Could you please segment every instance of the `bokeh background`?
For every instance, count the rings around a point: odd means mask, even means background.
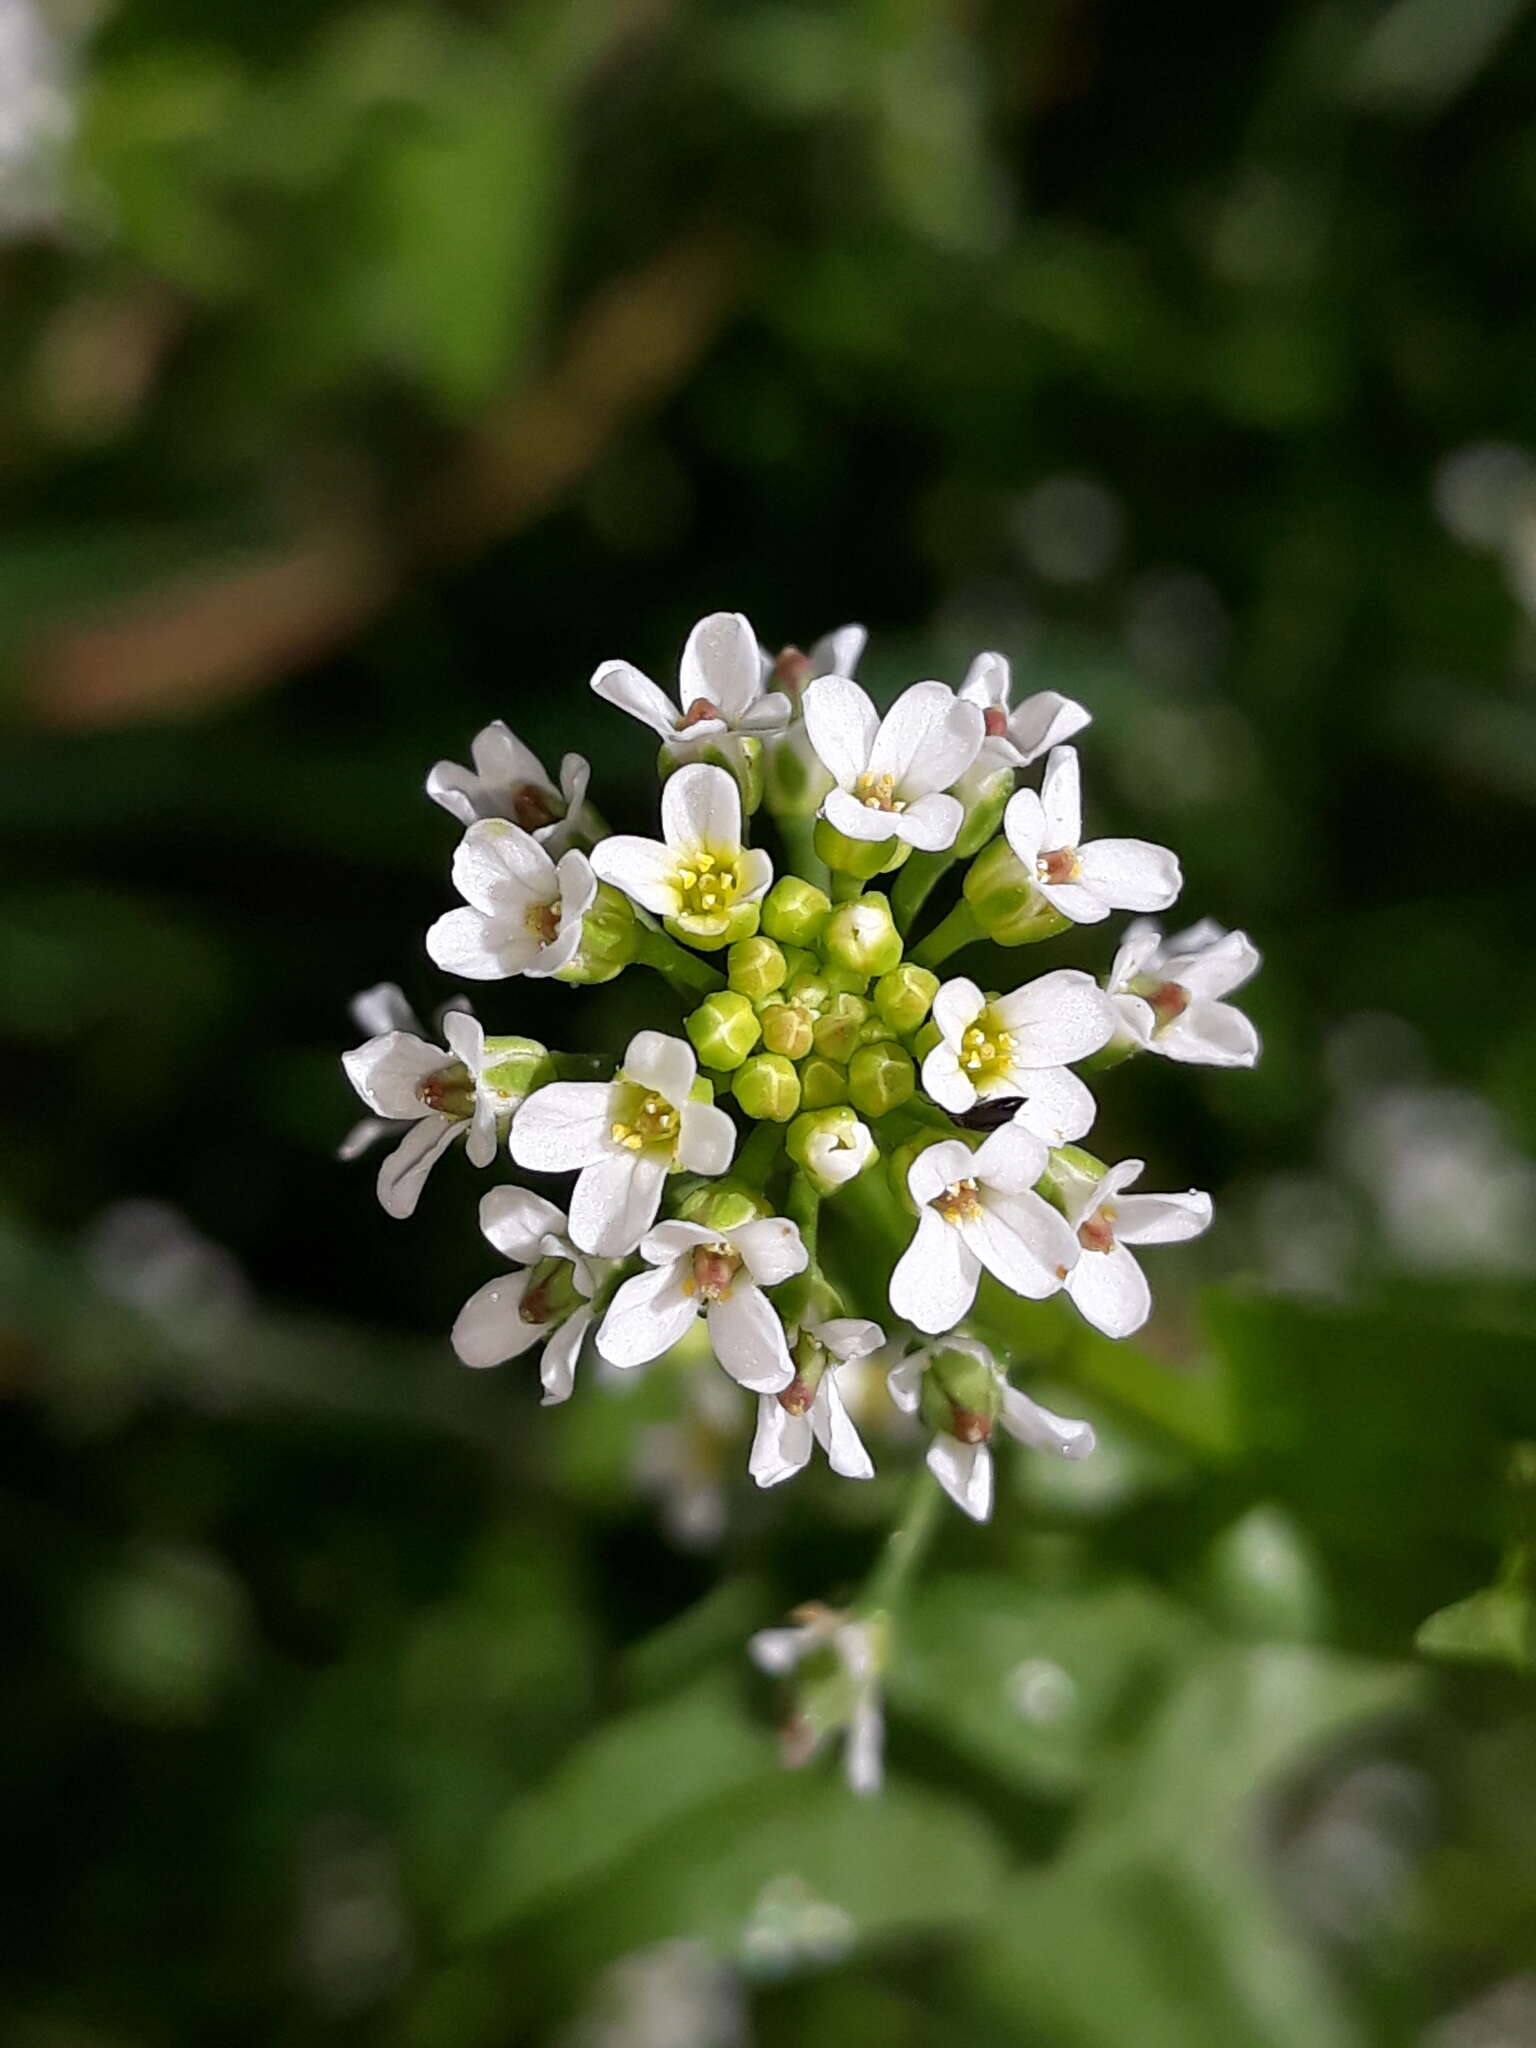
[[[1059,2048],[1525,2048],[1536,2039],[1536,1732],[1529,1681],[1536,1418],[1536,885],[1536,12],[1523,0],[1297,0],[1244,7],[1006,0],[457,0],[0,0],[0,1041],[0,1579],[6,1596],[0,2036],[22,2048],[359,2041],[394,2048],[810,2048],[853,2040]],[[1267,1055],[1251,1076],[1141,1062],[1107,1077],[1098,1134],[1160,1185],[1212,1187],[1220,1227],[1158,1263],[1159,1320],[1129,1348],[1043,1315],[1020,1375],[1102,1429],[1090,1466],[1009,1465],[993,1527],[946,1526],[890,1682],[890,1787],[861,1805],[828,1767],[784,1775],[743,1640],[794,1602],[854,1586],[898,1502],[900,1443],[877,1484],[751,1497],[740,1413],[696,1409],[682,1380],[539,1412],[532,1373],[465,1374],[444,1332],[495,1262],[473,1227],[480,1182],[452,1158],[405,1227],[332,1154],[354,1111],[336,1066],[354,990],[393,977],[425,1008],[449,992],[421,955],[455,833],[419,785],[499,714],[550,759],[579,746],[615,823],[651,816],[650,747],[584,684],[615,653],[666,679],[694,617],[740,607],[774,646],[862,619],[877,694],[1000,646],[1025,681],[1080,696],[1095,817],[1181,851],[1188,911],[1248,927],[1267,956],[1250,996]],[[632,976],[604,992],[489,991],[495,1023],[606,1047],[665,999]],[[1108,940],[1089,932],[1052,952],[1103,969]]]

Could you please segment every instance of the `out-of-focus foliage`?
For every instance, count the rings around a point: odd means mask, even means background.
[[[394,2048],[995,2041],[1045,2048],[1491,2048],[1536,2040],[1536,1796],[1529,1441],[1536,1439],[1536,902],[1529,823],[1536,782],[1536,21],[1523,0],[1303,0],[1251,8],[639,0],[0,1],[0,687],[0,1015],[9,1114],[0,1160],[0,1567],[7,1598],[5,1834],[20,1897],[1,1930],[0,2034],[26,2048],[364,2040]],[[405,943],[443,907],[452,826],[415,794],[426,767],[501,714],[548,758],[579,744],[616,824],[649,818],[647,747],[583,687],[609,654],[664,672],[692,618],[741,606],[774,644],[863,618],[878,692],[995,646],[1096,712],[1084,751],[1094,813],[1180,849],[1189,911],[1249,927],[1267,955],[1251,1001],[1268,1049],[1252,1077],[1138,1064],[1106,1078],[1101,1132],[1161,1184],[1211,1186],[1220,1227],[1160,1270],[1165,1305],[1144,1346],[1113,1346],[1047,1311],[996,1330],[1103,1438],[1087,1466],[1010,1465],[990,1529],[947,1527],[890,1682],[891,1786],[856,1803],[827,1770],[784,1776],[742,1643],[794,1602],[854,1585],[895,1509],[906,1445],[884,1438],[879,1481],[748,1497],[744,1439],[666,1378],[541,1413],[530,1373],[464,1374],[442,1332],[495,1262],[474,1232],[470,1176],[445,1166],[407,1228],[330,1156],[350,1117],[335,1062],[352,990],[396,974],[425,1006],[447,993]],[[650,1017],[634,974],[600,992],[491,990],[488,1015],[577,1049]],[[1091,932],[1052,956],[1107,964]],[[858,1250],[857,1204],[826,1224]]]

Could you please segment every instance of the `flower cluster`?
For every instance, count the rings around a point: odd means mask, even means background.
[[[1027,1302],[1062,1293],[1094,1328],[1119,1339],[1142,1327],[1152,1302],[1136,1250],[1199,1235],[1212,1218],[1207,1194],[1131,1192],[1141,1161],[1106,1162],[1084,1148],[1097,1108],[1083,1074],[1143,1052],[1227,1067],[1253,1064],[1258,1036],[1227,998],[1259,964],[1248,939],[1206,921],[1167,939],[1150,919],[1176,901],[1182,876],[1171,851],[1137,839],[1086,837],[1076,737],[1090,721],[1084,708],[1050,691],[1012,702],[1009,662],[985,652],[960,687],[914,682],[882,717],[855,677],[862,628],[770,655],[741,614],[720,613],[696,625],[680,659],[677,701],[626,661],[601,664],[591,688],[658,736],[661,785],[656,837],[610,834],[588,798],[588,763],[567,754],[557,778],[500,722],[477,735],[471,769],[440,762],[427,792],[465,827],[451,867],[458,897],[425,938],[431,960],[455,978],[600,984],[633,967],[656,971],[678,998],[675,1029],[640,1031],[611,1059],[560,1053],[523,1036],[488,1035],[461,994],[444,1006],[435,1041],[389,984],[357,999],[365,1039],[343,1062],[370,1115],[345,1141],[346,1155],[398,1132],[378,1177],[379,1200],[393,1217],[412,1213],[433,1164],[460,1138],[475,1167],[506,1157],[525,1173],[571,1177],[566,1207],[522,1186],[493,1187],[480,1204],[483,1234],[511,1266],[467,1302],[452,1333],[464,1363],[492,1367],[541,1346],[544,1401],[569,1398],[588,1339],[607,1375],[642,1371],[690,1337],[758,1404],[748,1469],[764,1488],[802,1472],[819,1444],[833,1473],[867,1480],[875,1471],[838,1380],[854,1361],[883,1360],[890,1399],[929,1430],[928,1471],[968,1516],[990,1515],[994,1432],[1072,1459],[1092,1451],[1093,1431],[1032,1402],[968,1325],[984,1278]],[[880,1606],[757,1640],[761,1660],[779,1670],[814,1651],[835,1673],[827,1725],[852,1729],[858,1783],[878,1778],[878,1668],[889,1650],[888,1585]],[[1104,981],[1065,967],[993,989],[941,969],[977,941],[1013,949],[1135,911]],[[927,902],[963,863],[958,900],[935,922]]]

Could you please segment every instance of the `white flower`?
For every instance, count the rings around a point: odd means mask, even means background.
[[[589,1303],[601,1277],[593,1265],[568,1242],[566,1216],[544,1197],[517,1187],[498,1187],[482,1197],[479,1213],[483,1235],[518,1268],[510,1277],[489,1282],[469,1298],[456,1320],[450,1337],[455,1351],[464,1364],[477,1368],[499,1365],[544,1342],[541,1372],[545,1406],[569,1398],[582,1342],[594,1315]]]
[[[805,1269],[808,1255],[796,1225],[782,1217],[756,1218],[734,1229],[719,1229],[675,1220],[659,1225],[641,1240],[640,1255],[652,1269],[625,1282],[615,1295],[598,1334],[598,1351],[612,1366],[628,1369],[658,1358],[686,1335],[701,1311],[705,1315],[711,1348],[728,1374],[753,1392],[777,1393],[795,1377],[782,1322],[762,1290],[779,1284]]]
[[[836,675],[815,678],[804,692],[804,713],[810,742],[835,783],[822,803],[821,816],[845,836],[873,842],[898,837],[919,850],[935,851],[952,845],[965,815],[961,802],[945,792],[975,763],[985,727],[980,707],[960,700],[941,682],[921,682],[904,691],[882,721],[865,691],[853,681]]]
[[[1082,844],[1079,764],[1075,748],[1059,745],[1048,757],[1040,793],[1025,789],[1014,793],[1004,814],[1004,831],[1013,853],[1034,878],[1039,891],[1061,915],[1076,923],[1099,922],[1115,909],[1151,911],[1166,909],[1175,899],[1182,883],[1179,862],[1167,849],[1136,839],[1103,839]]]
[[[442,1018],[447,1047],[430,1043],[397,986],[383,983],[356,999],[353,1012],[366,1029],[370,1023],[385,1027],[342,1057],[347,1079],[374,1115],[355,1126],[341,1148],[342,1158],[353,1158],[399,1123],[407,1126],[400,1143],[383,1161],[377,1179],[378,1199],[388,1215],[402,1219],[412,1215],[431,1167],[453,1141],[464,1137],[470,1163],[484,1168],[496,1154],[498,1115],[509,1115],[521,1099],[499,1095],[481,1082],[488,1063],[483,1028],[468,1010],[449,1010]]]
[[[963,700],[975,703],[982,710],[986,735],[980,753],[959,794],[976,794],[999,774],[1028,766],[1051,748],[1070,739],[1091,723],[1091,715],[1082,705],[1054,691],[1035,692],[1010,710],[1011,669],[1007,657],[991,650],[975,656],[959,694]]]
[[[838,1367],[845,1361],[864,1358],[884,1345],[885,1335],[874,1322],[859,1318],[837,1318],[805,1327],[791,1339],[791,1354],[796,1366],[796,1377],[785,1390],[760,1395],[757,1427],[749,1463],[750,1474],[761,1488],[780,1484],[804,1468],[811,1458],[813,1443],[820,1443],[834,1472],[856,1480],[873,1477],[874,1468],[850,1418],[837,1382]]]
[[[878,1155],[878,1148],[870,1130],[847,1105],[836,1105],[826,1111],[815,1112],[802,1148],[792,1154],[820,1194],[830,1193],[859,1177]]]
[[[740,792],[733,776],[720,766],[697,763],[680,768],[666,781],[661,794],[662,841],[621,834],[602,840],[592,853],[593,872],[697,945],[713,948],[743,934],[743,923],[755,928],[755,918],[742,913],[762,900],[774,877],[768,853],[743,846]]]
[[[1123,1195],[1120,1191],[1140,1175],[1144,1162],[1133,1159],[1109,1167],[1100,1178],[1054,1165],[1067,1215],[1081,1253],[1065,1279],[1066,1290],[1085,1319],[1107,1335],[1118,1338],[1131,1335],[1146,1322],[1151,1306],[1150,1290],[1139,1265],[1127,1246],[1186,1241],[1204,1232],[1212,1218],[1211,1198],[1204,1192]]]
[[[908,1172],[908,1189],[919,1211],[917,1232],[893,1272],[889,1291],[892,1310],[922,1331],[935,1334],[950,1330],[972,1307],[983,1268],[1025,1298],[1041,1299],[1061,1287],[1077,1257],[1077,1244],[1067,1223],[1034,1189],[1048,1162],[1043,1141],[1015,1122],[992,1133],[974,1153],[962,1140],[943,1140],[919,1153]]]
[[[809,682],[820,676],[830,674],[852,677],[866,645],[868,632],[861,624],[848,624],[817,638],[807,653],[794,646],[786,646],[776,656],[760,647],[764,686],[777,685],[794,702]]]
[[[562,759],[558,786],[550,778],[538,758],[500,719],[483,728],[472,742],[473,769],[440,760],[427,776],[427,795],[467,827],[479,820],[497,818],[512,822],[529,833],[556,859],[579,838],[595,838],[598,824],[585,803],[591,768],[581,755],[569,752]]]
[[[1234,1067],[1252,1067],[1261,1049],[1258,1034],[1246,1015],[1221,999],[1252,977],[1260,963],[1259,953],[1243,932],[1229,932],[1213,920],[1204,920],[1165,941],[1153,923],[1138,919],[1125,933],[1107,984],[1119,1018],[1121,1034],[1141,1048],[1182,1062]]]
[[[742,1432],[743,1414],[737,1389],[720,1374],[688,1368],[684,1379],[681,1410],[674,1420],[652,1424],[639,1432],[633,1454],[633,1474],[638,1485],[657,1500],[662,1525],[670,1539],[682,1549],[701,1549],[717,1544],[726,1531],[728,1515],[728,1482],[734,1467],[736,1443]]]
[[[789,1676],[815,1651],[830,1647],[840,1668],[841,1684],[834,1684],[830,1711],[792,1720],[785,1732],[785,1761],[796,1768],[810,1761],[834,1727],[846,1728],[843,1762],[846,1780],[853,1791],[864,1796],[877,1793],[882,1785],[884,1724],[878,1680],[883,1660],[882,1631],[878,1622],[856,1620],[823,1607],[796,1609],[804,1618],[799,1625],[758,1631],[749,1641],[749,1654],[761,1670],[773,1676]]]
[[[924,1058],[922,1084],[931,1098],[953,1114],[968,1111],[980,1100],[1024,1097],[1017,1120],[1048,1143],[1061,1144],[1085,1135],[1094,1120],[1095,1104],[1090,1091],[1065,1065],[1102,1049],[1114,1032],[1116,1017],[1113,1007],[1087,974],[1063,968],[1040,977],[1005,995],[988,999],[974,982],[962,977],[944,983],[933,1002],[932,1019],[942,1038]]]
[[[454,854],[452,880],[468,907],[446,913],[433,924],[426,936],[426,951],[439,968],[474,979],[489,980],[519,975],[541,978],[557,974],[573,960],[581,941],[583,919],[596,898],[597,881],[586,855],[575,850],[564,853],[557,864],[530,833],[502,819],[485,819],[470,825]]]
[[[679,674],[680,711],[656,684],[626,660],[602,663],[590,680],[594,692],[652,728],[663,740],[665,753],[674,761],[687,761],[733,737],[772,734],[783,730],[792,712],[788,698],[776,692],[765,693],[762,649],[748,620],[737,612],[709,614],[694,626],[684,647]]]
[[[912,1354],[892,1369],[888,1387],[894,1404],[905,1413],[916,1414],[921,1407],[923,1377],[940,1353],[962,1353],[991,1375],[996,1389],[997,1417],[1010,1435],[1027,1446],[1076,1460],[1089,1456],[1095,1447],[1095,1435],[1088,1422],[1060,1417],[1010,1385],[985,1347],[973,1341],[952,1336]],[[978,1411],[965,1418],[974,1426],[965,1441],[946,1430],[936,1430],[924,1462],[956,1504],[977,1522],[989,1519],[993,1497],[993,1469],[990,1447],[991,1419]]]
[[[621,1069],[612,1082],[549,1084],[529,1096],[512,1126],[511,1147],[515,1162],[531,1171],[579,1173],[570,1204],[570,1235],[581,1251],[604,1256],[624,1256],[635,1249],[658,1215],[666,1174],[679,1169],[714,1176],[728,1169],[735,1149],[735,1126],[725,1110],[690,1098],[698,1074],[694,1050],[684,1042],[653,1031],[641,1031],[630,1040]]]

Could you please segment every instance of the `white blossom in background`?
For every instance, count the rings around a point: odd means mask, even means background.
[[[1066,1070],[1068,1063],[1088,1057],[1107,1044],[1115,1029],[1116,1011],[1087,973],[1061,968],[1004,995],[988,998],[975,983],[961,976],[943,984],[933,1002],[932,1019],[941,1039],[924,1058],[921,1083],[933,1100],[952,1113],[964,1113],[981,1100],[1023,1097],[1019,1120],[1048,1143],[1061,1144],[1085,1135],[1094,1120],[1095,1102],[1086,1085]]]
[[[728,1488],[736,1469],[745,1418],[737,1387],[721,1373],[700,1369],[708,1363],[702,1355],[691,1361],[684,1375],[680,1409],[673,1419],[647,1426],[638,1434],[633,1455],[634,1482],[655,1500],[666,1535],[682,1549],[710,1548],[723,1538],[728,1521]]]
[[[740,791],[734,777],[720,766],[698,763],[679,768],[665,783],[661,796],[662,841],[625,834],[602,839],[591,855],[595,876],[619,889],[648,912],[664,919],[675,934],[700,947],[714,948],[741,934],[743,910],[760,902],[773,881],[772,861],[764,849],[744,847]]]
[[[995,1385],[996,1418],[1009,1434],[1028,1447],[1076,1460],[1089,1456],[1095,1448],[1094,1431],[1088,1422],[1060,1417],[1010,1385],[985,1346],[963,1337],[948,1335],[899,1362],[891,1371],[889,1385],[892,1401],[905,1413],[916,1414],[921,1410],[924,1377],[942,1353],[959,1353],[990,1374]],[[927,1466],[956,1505],[975,1521],[989,1520],[993,1502],[994,1482],[991,1450],[992,1418],[981,1409],[954,1418],[967,1431],[963,1437],[948,1429],[935,1429],[926,1458]]]
[[[651,1030],[633,1036],[613,1082],[553,1082],[529,1096],[511,1127],[511,1157],[527,1170],[551,1173],[575,1171],[579,1176],[570,1204],[570,1234],[577,1247],[590,1254],[617,1258],[635,1250],[658,1215],[667,1174],[680,1170],[715,1176],[728,1170],[735,1149],[736,1127],[724,1109],[691,1098],[697,1077],[697,1058],[688,1043]]]
[[[1207,919],[1166,940],[1149,920],[1136,920],[1125,932],[1106,985],[1119,1019],[1117,1037],[1139,1048],[1181,1062],[1233,1067],[1252,1067],[1260,1052],[1259,1035],[1247,1017],[1223,998],[1251,978],[1260,965],[1260,954],[1244,934]]]
[[[567,850],[557,862],[529,832],[501,818],[490,818],[471,824],[455,852],[452,869],[454,883],[467,906],[440,916],[427,933],[426,949],[433,962],[445,971],[481,981],[524,975],[537,978],[555,975],[572,962],[581,943],[583,920],[596,898],[597,880],[585,853]]]
[[[870,1479],[875,1470],[848,1412],[838,1381],[838,1368],[846,1362],[868,1357],[885,1345],[885,1335],[876,1323],[864,1318],[836,1318],[807,1326],[789,1338],[796,1376],[786,1389],[759,1396],[757,1427],[748,1468],[759,1487],[772,1487],[792,1477],[809,1463],[814,1444],[820,1444],[833,1471],[846,1478]]]
[[[761,1670],[775,1677],[791,1677],[816,1651],[829,1650],[839,1666],[840,1685],[834,1680],[831,1690],[841,1694],[822,1715],[794,1717],[784,1731],[785,1761],[796,1768],[810,1761],[836,1727],[846,1729],[843,1757],[845,1777],[852,1791],[865,1796],[879,1792],[883,1779],[884,1721],[879,1682],[883,1653],[882,1631],[874,1621],[855,1619],[818,1606],[798,1609],[801,1618],[795,1626],[760,1630],[749,1641],[749,1654]]]
[[[1091,714],[1077,702],[1053,690],[1034,693],[1011,707],[1011,668],[1007,657],[997,652],[983,652],[975,657],[959,692],[961,699],[976,704],[983,713],[985,737],[976,761],[956,790],[963,802],[973,800],[998,776],[1028,766],[1052,748],[1071,739],[1091,723]]]
[[[814,751],[803,716],[803,692],[811,681],[824,674],[853,678],[867,639],[866,630],[859,624],[848,624],[816,640],[807,653],[788,645],[776,657],[761,649],[766,686],[784,692],[794,710],[787,728],[769,742],[776,788],[792,795],[792,808],[803,814],[816,810],[833,785],[833,779]]]
[[[974,1151],[960,1139],[942,1140],[918,1154],[908,1172],[908,1190],[918,1209],[917,1231],[892,1274],[889,1300],[894,1311],[924,1333],[938,1334],[952,1329],[970,1310],[984,1269],[1020,1296],[1039,1300],[1061,1288],[1077,1258],[1077,1242],[1067,1221],[1034,1190],[1047,1165],[1047,1146],[1016,1122],[994,1132]]]
[[[65,158],[78,120],[74,90],[74,38],[65,36],[37,0],[0,0],[0,238],[13,238],[55,224],[62,210]]]
[[[762,1289],[777,1286],[805,1269],[808,1256],[797,1226],[783,1217],[758,1217],[730,1230],[675,1220],[658,1225],[640,1242],[640,1255],[651,1269],[628,1280],[616,1292],[597,1335],[598,1350],[610,1364],[626,1370],[652,1361],[683,1339],[699,1314],[705,1315],[711,1348],[727,1373],[750,1391],[773,1394],[787,1387],[795,1376],[783,1324]]]
[[[854,681],[835,675],[814,679],[804,693],[804,714],[811,746],[834,781],[820,808],[826,822],[849,838],[877,842],[897,837],[918,850],[939,851],[952,845],[965,815],[961,802],[947,792],[975,762],[985,732],[980,707],[960,700],[941,682],[921,682],[904,691],[882,720],[866,692]]]
[[[783,732],[793,709],[785,694],[765,690],[762,650],[749,621],[742,614],[721,612],[702,618],[690,632],[680,663],[678,704],[628,661],[614,660],[601,664],[590,679],[593,692],[651,728],[661,738],[668,760],[677,763],[695,760],[713,748],[728,752],[730,741]]]
[[[1213,1219],[1211,1197],[1203,1192],[1128,1195],[1122,1192],[1143,1171],[1143,1161],[1130,1159],[1111,1166],[1100,1176],[1071,1171],[1056,1162],[1057,1179],[1080,1253],[1067,1276],[1064,1287],[1085,1319],[1109,1337],[1125,1338],[1143,1326],[1151,1310],[1151,1291],[1139,1264],[1129,1247],[1185,1241],[1201,1234]]]
[[[373,1114],[351,1130],[340,1151],[348,1160],[403,1123],[406,1127],[399,1143],[379,1167],[377,1196],[386,1213],[400,1220],[412,1215],[433,1165],[453,1141],[463,1138],[472,1165],[489,1166],[497,1149],[498,1119],[514,1114],[523,1099],[491,1084],[498,1062],[494,1048],[488,1058],[484,1029],[468,1009],[448,1010],[441,1020],[447,1046],[431,1043],[398,988],[384,983],[358,998],[353,1011],[387,1027],[344,1055],[342,1064],[352,1086]]]
[[[558,784],[551,779],[537,756],[500,719],[483,728],[472,741],[472,769],[447,761],[437,762],[426,780],[427,795],[467,827],[483,819],[506,819],[532,835],[555,860],[579,839],[593,839],[601,827],[586,801],[591,769],[585,758],[573,751],[563,756]]]
[[[1004,832],[1013,853],[1032,876],[1039,891],[1059,914],[1078,924],[1101,922],[1114,909],[1149,912],[1167,909],[1177,897],[1182,881],[1178,860],[1168,849],[1138,839],[1104,839],[1083,843],[1079,761],[1075,748],[1059,745],[1048,757],[1040,793],[1021,788],[1009,801],[1004,816]]]
[[[601,1263],[587,1259],[568,1241],[566,1216],[553,1204],[531,1191],[511,1186],[492,1189],[481,1199],[480,1228],[491,1245],[515,1265],[514,1273],[481,1286],[460,1311],[450,1338],[460,1361],[476,1369],[503,1364],[542,1342],[541,1381],[545,1406],[569,1399],[583,1340],[593,1318],[591,1299],[601,1279]]]

